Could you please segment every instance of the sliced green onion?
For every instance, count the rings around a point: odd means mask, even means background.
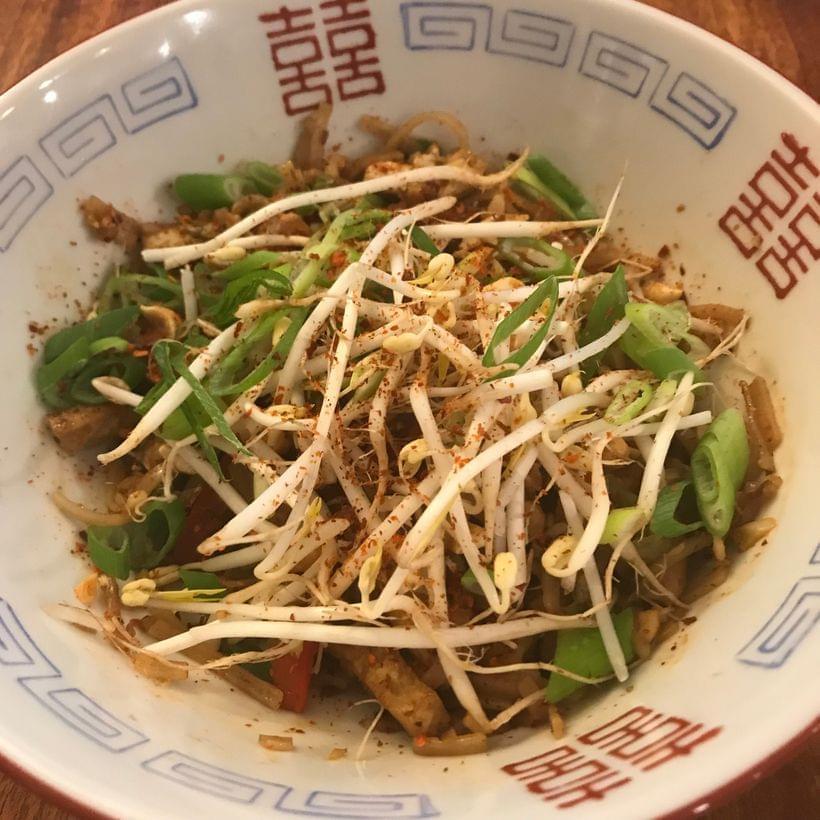
[[[554,247],[548,242],[534,238],[523,237],[521,238],[506,238],[501,240],[498,245],[498,256],[514,265],[532,278],[539,281],[551,276],[564,278],[572,275],[574,268],[572,260],[563,250]],[[516,248],[528,248],[536,251],[546,258],[546,264],[538,265],[528,260],[525,255],[517,251]]]
[[[707,529],[715,536],[723,537],[729,529],[734,515],[736,495],[744,480],[749,458],[749,445],[741,413],[734,409],[729,409],[720,414],[712,423],[697,445],[691,460],[692,478],[696,494],[698,507]]]
[[[643,514],[639,507],[632,507],[616,508],[611,510],[607,518],[601,538],[599,543],[610,545],[617,543],[625,532],[635,529],[642,522]]]
[[[203,590],[210,589],[222,589],[223,585],[218,576],[213,573],[201,570],[179,568],[179,574],[181,579],[186,588],[191,589]]]
[[[259,250],[248,254],[240,260],[221,270],[214,271],[215,276],[223,280],[232,280],[253,272],[265,269],[272,270],[281,265],[283,258],[281,253],[263,250]]]
[[[580,346],[585,346],[604,336],[625,314],[625,307],[629,301],[629,293],[626,283],[623,265],[618,265],[611,277],[598,294],[591,307],[585,323],[578,336],[578,342]],[[604,352],[586,360],[582,365],[584,376],[588,379],[597,374]]]
[[[45,362],[51,362],[79,339],[84,338],[90,343],[106,337],[119,336],[136,321],[140,314],[138,306],[129,306],[102,313],[94,318],[71,326],[60,331],[49,338],[44,346],[44,358]]]
[[[89,556],[94,564],[103,572],[123,580],[133,571],[153,568],[159,565],[175,544],[184,523],[184,509],[179,499],[170,502],[150,501],[141,507],[144,518],[141,522],[133,522],[121,527],[89,527],[87,531],[87,543]]]
[[[376,370],[366,379],[364,383],[359,385],[353,393],[350,399],[351,404],[364,401],[373,397],[377,391],[385,375],[386,370]]]
[[[713,420],[706,433],[715,437],[723,450],[733,483],[738,490],[742,485],[747,471],[749,460],[749,447],[747,434],[742,414],[737,409],[731,408],[724,411]]]
[[[619,344],[623,352],[640,367],[650,371],[659,379],[678,378],[686,372],[693,372],[696,381],[702,380],[702,373],[695,363],[679,348],[665,344],[659,345],[645,336],[632,325],[620,338]]]
[[[127,350],[129,346],[129,342],[121,337],[115,336],[111,336],[98,339],[90,343],[89,348],[89,354],[93,356],[105,351],[122,351]]]
[[[505,359],[504,364],[516,363],[521,366],[531,357],[548,333],[558,301],[558,283],[555,277],[549,277],[539,284],[529,296],[498,324],[485,352],[482,362],[488,368],[496,364],[494,355],[496,347],[510,337],[521,325],[535,314],[548,301],[547,314],[542,325],[525,344]]]
[[[118,353],[104,353],[90,359],[87,363],[73,379],[68,389],[68,395],[72,402],[78,404],[92,405],[106,403],[107,399],[94,388],[91,383],[93,379],[102,376],[114,376],[125,382],[129,388],[136,388],[145,377],[146,371],[146,363],[144,358],[136,358],[130,355]]]
[[[626,304],[625,314],[635,328],[645,337],[657,346],[676,343],[686,336],[690,322],[689,315],[684,302],[676,302],[665,306],[652,303],[633,303]]]
[[[638,416],[649,403],[654,393],[652,386],[646,381],[634,379],[627,382],[618,390],[604,415],[604,419],[612,424],[619,426],[624,424]]]
[[[283,179],[279,169],[262,161],[247,161],[239,164],[234,172],[251,183],[257,192],[265,196],[272,196],[281,186]]]
[[[613,670],[600,631],[596,628],[562,630],[558,632],[556,650],[553,662],[557,667],[585,677],[598,678],[612,674]],[[634,616],[630,608],[612,616],[613,624],[627,664],[635,658],[632,636]],[[545,691],[546,700],[551,703],[556,703],[586,685],[566,677],[557,672],[552,672]]]
[[[374,231],[375,225],[389,218],[388,211],[376,210],[362,211],[351,209],[337,215],[328,227],[323,237],[317,244],[305,249],[305,253],[308,258],[306,264],[293,280],[293,295],[297,298],[304,296],[314,284],[317,277],[324,272],[330,257],[340,246],[343,241],[368,236]]]
[[[416,225],[411,231],[411,238],[416,247],[432,256],[436,256],[441,252],[430,237],[420,226]]]
[[[214,369],[209,380],[209,389],[215,396],[227,396],[242,393],[269,376],[282,366],[302,325],[309,314],[309,308],[295,308],[285,311],[272,313],[265,317]],[[242,364],[247,363],[250,350],[264,338],[270,338],[277,321],[286,315],[291,322],[277,343],[261,362],[239,381],[232,382]]]
[[[686,480],[664,487],[659,494],[650,525],[650,529],[653,534],[666,538],[678,538],[703,527],[704,525],[698,514],[696,498],[692,480]],[[684,520],[678,517],[683,516]]]
[[[575,219],[595,218],[596,214],[594,207],[589,203],[574,183],[544,156],[535,154],[529,157],[524,166],[515,176],[516,183],[530,196],[548,199],[565,215]]]
[[[173,185],[174,190],[178,198],[195,211],[214,210],[231,206],[238,199],[244,195],[257,192],[255,185],[252,181],[242,176],[199,173],[178,175],[175,179]]]
[[[251,454],[238,438],[224,417],[224,410],[189,369],[185,360],[186,349],[181,343],[173,341],[158,342],[154,347],[155,359],[157,355],[157,349],[163,347],[167,350],[168,359],[175,372],[187,383],[196,399],[208,416],[220,435],[240,452],[245,455]]]
[[[35,380],[38,393],[42,401],[48,406],[55,409],[60,409],[72,406],[67,398],[67,381],[81,371],[88,361],[89,355],[88,351],[89,345],[88,338],[81,337],[76,339],[68,347],[61,350],[59,354],[50,361],[40,366],[35,375]]]
[[[131,571],[131,563],[130,558],[131,544],[129,530],[125,527],[102,527],[92,526],[87,529],[87,548],[90,559],[97,568],[105,574],[123,580],[127,578]]]
[[[205,312],[205,316],[217,326],[223,328],[231,324],[240,305],[259,297],[261,289],[267,291],[268,296],[285,299],[291,295],[291,283],[285,274],[291,270],[290,263],[273,270],[265,268],[242,275],[229,281],[218,300]]]

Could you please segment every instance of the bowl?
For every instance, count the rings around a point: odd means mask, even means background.
[[[817,619],[820,612],[820,511],[815,492],[820,446],[816,417],[820,388],[811,370],[819,339],[814,309],[820,301],[820,119],[814,102],[752,58],[691,26],[635,3],[606,0],[515,0],[490,3],[337,1],[276,4],[184,0],[120,26],[61,56],[0,97],[0,263],[8,290],[0,306],[3,385],[0,508],[3,520],[0,591],[0,753],[7,767],[87,815],[129,817],[295,816],[388,818],[526,816],[625,817],[698,814],[781,760],[811,731],[820,704]],[[697,618],[634,674],[628,686],[611,688],[571,717],[568,736],[556,741],[546,730],[503,732],[486,755],[462,759],[415,758],[405,743],[385,735],[367,745],[363,760],[326,761],[330,748],[358,746],[373,707],[315,703],[305,715],[263,713],[216,681],[162,689],[136,677],[128,663],[94,640],[46,616],[42,607],[69,597],[84,568],[70,553],[76,534],[46,498],[55,485],[84,482],[43,433],[30,376],[41,329],[74,317],[117,254],[89,240],[78,220],[77,198],[93,193],[146,217],[173,207],[163,183],[179,171],[213,169],[246,157],[288,156],[300,115],[324,100],[335,103],[332,141],[345,141],[363,112],[398,118],[423,109],[451,109],[467,123],[477,145],[501,152],[528,144],[550,156],[601,205],[626,166],[626,180],[615,221],[635,246],[653,254],[665,245],[691,292],[747,307],[755,319],[743,346],[747,358],[773,381],[787,437],[776,458],[785,483],[771,513],[780,523],[769,543],[746,554],[727,583],[694,610]],[[258,732],[293,731],[297,751],[272,755],[256,745]]]

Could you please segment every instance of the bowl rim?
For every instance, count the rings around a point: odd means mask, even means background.
[[[695,24],[637,0],[584,0],[588,5],[619,9],[621,13],[636,15],[696,40],[729,58],[740,62],[761,81],[771,83],[807,115],[820,122],[820,105],[807,93],[783,75],[743,49]],[[751,788],[760,779],[771,775],[795,757],[815,735],[820,735],[820,716],[815,716],[804,726],[756,762],[730,779],[691,800],[660,815],[658,820],[682,820],[724,804]],[[165,17],[176,17],[188,8],[198,9],[204,6],[227,5],[227,0],[172,0],[164,5],[145,11],[89,37],[57,55],[19,80],[0,94],[0,110],[14,97],[26,93],[33,86],[53,77],[56,68],[73,57],[120,37],[124,33],[150,25]],[[41,798],[62,809],[89,820],[115,820],[115,815],[108,813],[37,772],[36,765],[25,766],[0,749],[0,771]]]

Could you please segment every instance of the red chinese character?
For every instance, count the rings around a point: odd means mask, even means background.
[[[526,760],[504,766],[502,770],[525,783],[528,790],[546,801],[555,801],[558,808],[568,808],[590,800],[601,800],[609,792],[631,781],[631,779],[601,762],[585,757],[570,746],[566,745]]]
[[[820,260],[820,211],[814,205],[820,205],[820,194],[816,193],[812,196],[815,201],[806,203],[788,223],[790,235],[785,232],[777,237],[778,246],[774,245],[766,250],[757,261],[756,265],[773,287],[777,297],[783,299],[797,283],[797,273],[807,273],[809,262]]]
[[[293,9],[282,7],[276,12],[260,15],[259,20],[271,26],[267,32],[272,60],[277,71],[280,86],[283,90],[283,101],[286,112],[291,115],[312,110],[322,103],[331,101],[331,88],[325,80],[325,71],[321,64],[323,57],[320,42],[316,33],[312,7]]]
[[[778,164],[798,185],[802,189],[806,189],[812,179],[817,177],[820,173],[808,156],[808,147],[799,144],[793,134],[782,132],[781,138],[784,145],[791,153],[791,158],[788,160],[776,149],[771,152],[771,156]],[[807,172],[809,177],[808,181],[797,172],[802,168]]]
[[[579,737],[579,742],[596,747],[615,757],[629,762],[646,772],[677,757],[690,754],[696,747],[720,733],[720,728],[704,730],[703,724],[695,724],[680,718],[667,716],[644,707],[636,707],[612,721]]]
[[[330,55],[335,60],[333,67],[336,75],[338,95],[342,101],[373,94],[384,93],[385,86],[376,51],[376,34],[370,23],[366,0],[328,0],[320,5],[323,15]]]
[[[259,15],[259,22],[273,25],[267,32],[268,39],[275,39],[289,34],[311,30],[315,28],[313,20],[313,11],[311,7],[305,7],[298,9],[290,9],[282,6],[278,11]],[[296,24],[297,18],[305,18],[300,24]]]
[[[773,221],[786,215],[798,197],[798,193],[793,189],[788,180],[771,161],[766,161],[748,183],[752,196],[745,192],[740,195],[738,204],[732,205],[719,220],[719,226],[729,236],[745,258],[749,258],[760,249],[763,242],[763,235],[772,229]]]

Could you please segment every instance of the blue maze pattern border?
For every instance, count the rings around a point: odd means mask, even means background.
[[[77,688],[67,686],[60,671],[39,649],[8,603],[0,598],[0,668],[10,667],[17,682],[63,723],[112,753],[122,753],[147,742],[148,738],[143,733],[118,719]]]
[[[410,50],[472,51],[478,49],[489,53],[542,63],[558,68],[566,68],[574,52],[581,52],[577,72],[590,80],[600,83],[641,102],[676,126],[705,150],[711,150],[719,144],[737,115],[736,107],[704,81],[685,70],[672,69],[668,60],[639,45],[602,31],[590,30],[581,49],[575,47],[577,27],[574,22],[527,9],[508,9],[501,11],[486,3],[435,2],[431,0],[412,0],[400,4],[405,46]]]
[[[0,253],[9,249],[17,236],[54,192],[54,180],[46,172],[49,162],[63,180],[72,177],[100,156],[115,147],[120,140],[198,105],[198,97],[182,62],[174,56],[122,83],[115,92],[103,94],[65,117],[38,140],[39,147],[48,162],[36,161],[28,154],[19,157],[0,173]]]
[[[260,805],[271,806],[283,814],[317,817],[338,818],[418,818],[436,817],[439,813],[425,794],[363,794],[343,793],[320,790],[301,791],[290,786],[249,777],[203,762],[177,751],[168,751],[144,761],[141,766],[146,770],[178,784],[240,805]]]
[[[738,661],[747,665],[771,669],[781,667],[811,634],[820,620],[820,574],[803,576],[793,585],[777,609],[752,638],[736,655]],[[809,560],[809,567],[816,567],[820,562],[820,543],[817,543]]]
[[[281,814],[317,818],[388,818],[392,820],[420,820],[440,815],[427,795],[416,793],[392,794],[360,794],[319,790],[299,790],[291,786],[257,779],[221,768],[176,751],[158,752],[140,761],[143,770],[191,790],[210,795],[234,804],[259,806]],[[119,755],[150,746],[150,739],[138,729],[118,719],[78,688],[67,685],[61,672],[38,647],[8,602],[0,597],[0,676],[7,673],[25,690],[64,724],[111,753]]]
[[[51,197],[53,190],[51,183],[28,155],[23,155],[14,161],[0,173],[0,253],[7,251],[19,233],[47,200]]]

